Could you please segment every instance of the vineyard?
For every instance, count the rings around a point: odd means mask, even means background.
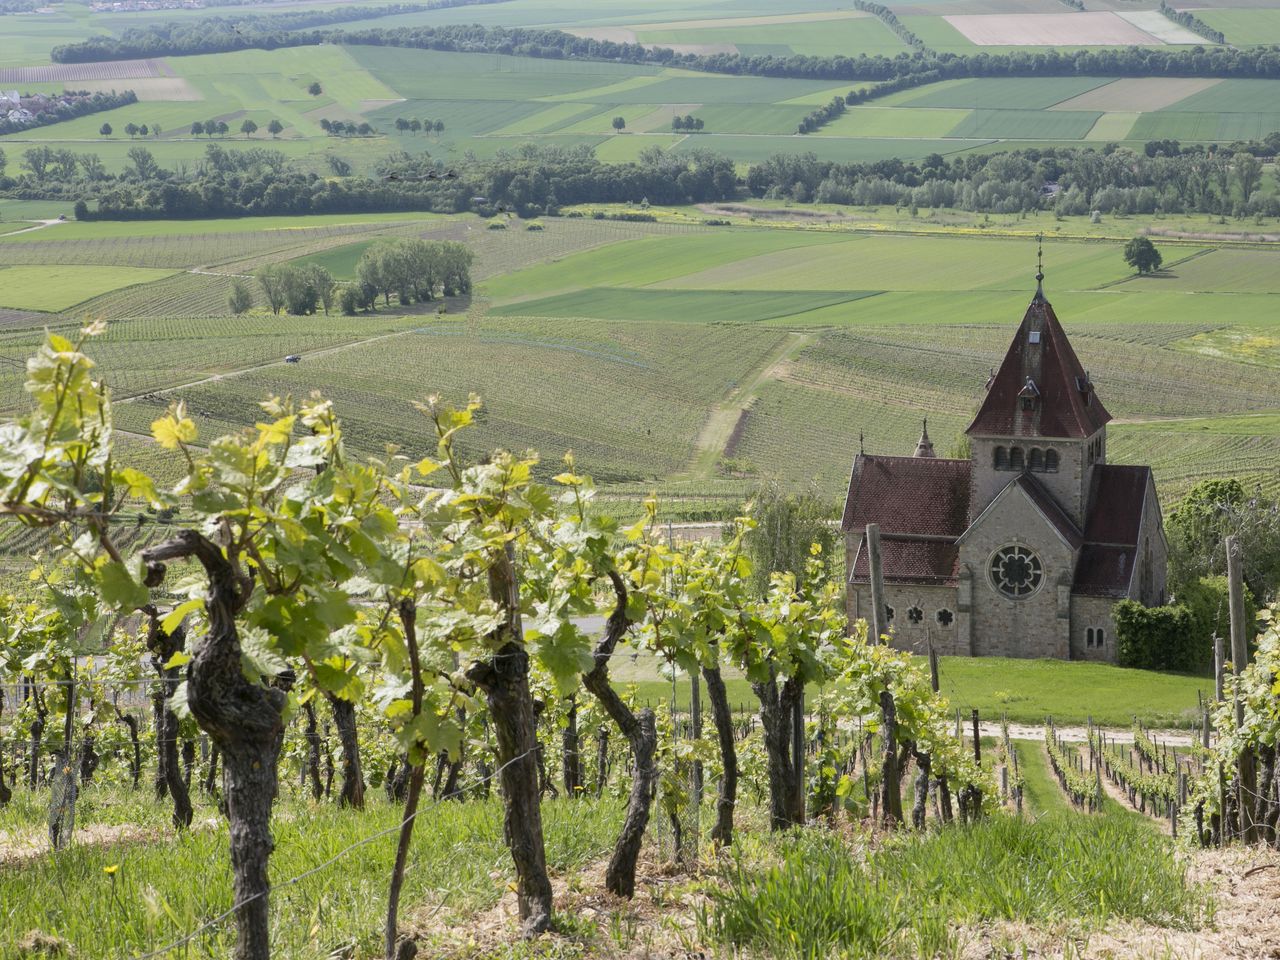
[[[1136,723],[1125,743],[1107,728],[1061,729],[1046,720],[1038,740],[955,709],[941,691],[940,663],[913,660],[844,620],[840,567],[814,551],[799,569],[778,569],[762,594],[749,585],[761,542],[754,516],[740,518],[723,541],[672,541],[657,499],[628,527],[589,507],[597,492],[571,456],[542,485],[534,454],[485,453],[502,427],[476,399],[457,407],[432,398],[415,411],[435,444],[383,462],[346,454],[343,382],[331,382],[332,398],[266,402],[253,430],[217,437],[230,415],[200,409],[201,392],[147,413],[149,441],[96,428],[136,418],[139,400],[112,401],[90,374],[109,377],[119,333],[94,326],[71,341],[51,332],[34,353],[30,401],[5,424],[18,450],[33,436],[50,437],[33,460],[0,464],[5,552],[44,546],[34,577],[5,599],[0,664],[0,895],[8,910],[0,950],[21,956],[151,957],[189,950],[246,960],[288,957],[507,956],[534,935],[547,956],[637,956],[683,949],[752,956],[938,958],[974,945],[1054,952],[1086,937],[1168,937],[1209,945],[1232,908],[1160,831],[1159,819],[1193,845],[1274,839],[1274,625],[1259,637],[1256,658],[1224,667],[1192,749]],[[628,321],[600,340],[566,323],[536,349],[625,366],[657,348]],[[530,342],[527,329],[495,320],[434,320],[433,325],[472,325],[489,351]],[[388,330],[397,352],[450,336]],[[741,327],[680,325],[713,337],[742,335]],[[1104,776],[1136,809],[1125,813],[1104,789]],[[650,683],[638,657],[667,673]]]

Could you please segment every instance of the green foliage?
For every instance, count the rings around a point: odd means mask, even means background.
[[[1189,652],[1195,663],[1185,669],[1206,673],[1212,670],[1213,637],[1229,638],[1229,591],[1226,576],[1205,577],[1184,586],[1176,597],[1178,605],[1186,608],[1190,612],[1193,649]],[[1245,623],[1250,630],[1257,614],[1257,605],[1247,584],[1244,588]]]
[[[806,575],[806,569],[814,556],[820,558],[823,578],[829,578],[835,570],[839,559],[837,531],[831,523],[834,512],[831,502],[811,492],[797,494],[786,492],[776,483],[760,489],[752,498],[750,513],[754,523],[745,538],[745,551],[751,562],[753,586],[760,595],[766,594],[774,573],[789,573],[798,578]],[[810,549],[815,543],[819,548],[816,554]]]
[[[298,265],[283,262],[258,269],[256,275],[273,314],[278,314],[282,308],[291,315],[300,316],[314,314],[320,306],[327,315],[333,300],[336,284],[328,270],[316,263],[305,263]]]
[[[239,315],[248,311],[252,305],[252,295],[246,283],[240,278],[236,278],[233,282],[228,298],[228,307],[232,314]]]
[[[1226,571],[1225,539],[1235,535],[1240,543],[1245,581],[1254,597],[1264,602],[1271,600],[1280,588],[1280,502],[1257,489],[1249,492],[1237,478],[1204,480],[1198,484],[1170,510],[1167,526],[1170,551],[1170,577],[1174,593],[1194,592],[1195,584],[1203,577],[1224,575]]]
[[[375,242],[362,255],[356,267],[356,274],[362,285],[382,296],[389,306],[391,294],[396,293],[401,304],[430,301],[441,295],[448,297],[465,295],[471,292],[471,269],[474,253],[463,244],[451,241],[432,241],[417,239],[384,239]]]
[[[1184,605],[1147,607],[1137,601],[1125,600],[1118,603],[1113,609],[1116,632],[1118,662],[1121,666],[1160,670],[1193,671],[1202,665],[1203,652],[1191,613]]]
[[[1142,274],[1158,271],[1162,263],[1162,256],[1148,237],[1138,236],[1130,240],[1125,246],[1123,255],[1125,262]]]

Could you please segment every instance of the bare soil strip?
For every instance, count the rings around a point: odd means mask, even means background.
[[[1162,45],[1160,40],[1111,12],[1085,12],[1081,13],[1043,14],[949,15],[943,18],[976,45],[985,46],[1019,45],[1024,46],[1093,46]]]
[[[1053,111],[1149,112],[1166,108],[1194,94],[1199,93],[1221,82],[1217,79],[1175,78],[1128,78],[1114,81],[1049,107]]]

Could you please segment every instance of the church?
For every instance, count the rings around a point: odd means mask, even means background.
[[[879,525],[888,632],[895,647],[921,652],[931,644],[940,654],[1115,661],[1117,654],[1112,609],[1123,598],[1157,606],[1165,602],[1167,551],[1160,508],[1150,467],[1108,464],[1106,426],[1111,419],[1043,293],[1043,274],[1001,367],[988,380],[980,408],[966,432],[971,447],[968,459],[937,458],[925,427],[912,457],[860,454],[855,458],[842,523],[846,544],[848,617],[871,619],[871,584],[865,533],[868,524]]]

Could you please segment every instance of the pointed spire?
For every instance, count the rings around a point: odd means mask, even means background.
[[[865,454],[864,435],[862,431],[860,431],[859,438],[859,454]]]
[[[933,458],[936,456],[933,445],[928,435],[927,428],[927,417],[923,422],[922,433],[915,449],[914,458]]]

